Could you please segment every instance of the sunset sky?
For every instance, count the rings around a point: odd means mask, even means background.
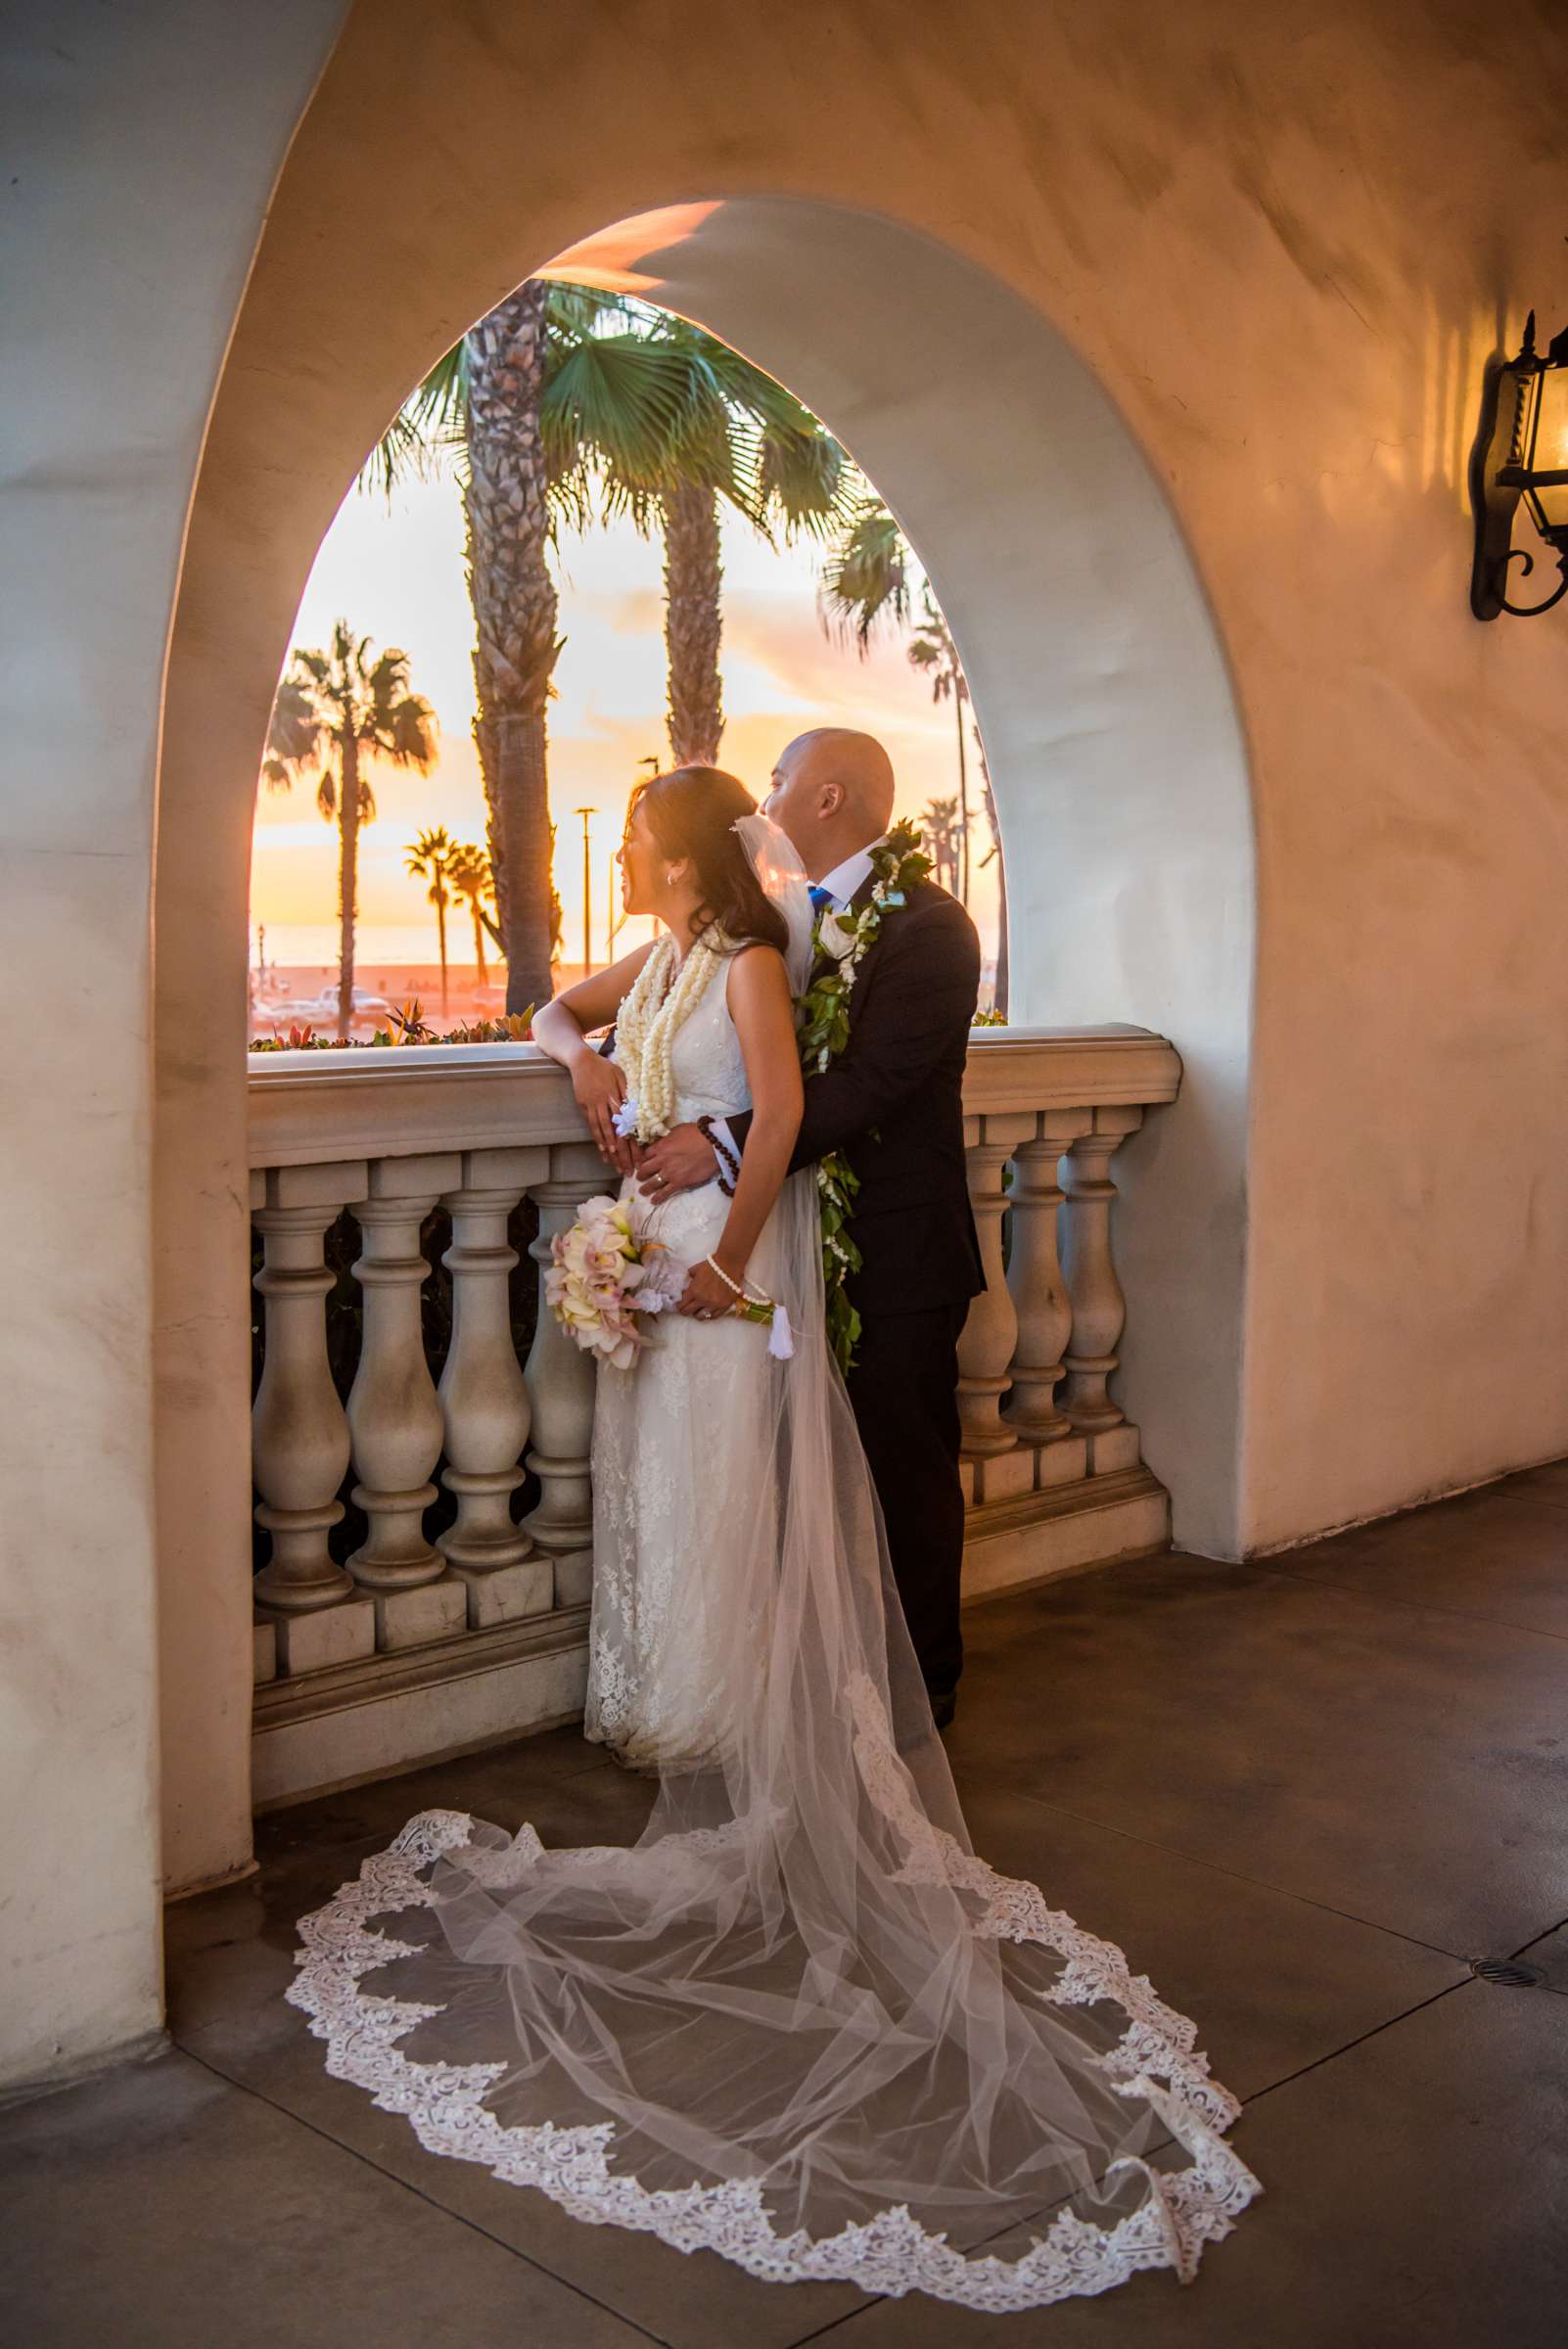
[[[473,735],[472,619],[465,576],[460,484],[451,471],[386,495],[351,490],[322,545],[302,601],[293,641],[323,646],[335,620],[410,655],[412,685],[433,703],[440,725],[439,765],[426,778],[383,766],[373,771],[379,815],[360,835],[359,960],[435,960],[437,927],[421,882],[404,873],[405,845],[426,825],[444,824],[456,838],[484,842],[484,806]],[[840,723],[874,731],[888,745],[899,777],[899,812],[917,813],[927,801],[957,790],[952,706],[933,705],[928,681],[908,665],[902,638],[890,632],[865,660],[825,636],[816,612],[814,554],[809,547],[774,553],[740,521],[726,517],[723,675],[727,723],[721,758],[760,796],[782,744],[811,724]],[[592,806],[593,957],[603,960],[610,862],[641,758],[669,755],[664,719],[662,551],[625,526],[564,540],[560,565],[562,652],[549,717],[551,799],[559,834],[557,882],[565,911],[565,956],[581,956],[581,806]],[[253,961],[257,923],[265,924],[267,963],[326,963],[336,959],[336,831],[316,813],[313,783],[298,781],[288,793],[258,795],[251,894]],[[994,871],[977,872],[973,897],[988,954],[994,952]],[[971,759],[975,863],[990,846]],[[466,959],[467,917],[453,928],[453,960]],[[623,933],[618,952],[649,933],[640,923]]]

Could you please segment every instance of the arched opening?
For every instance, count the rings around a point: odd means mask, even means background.
[[[527,283],[432,371],[343,502],[319,550],[294,629],[284,707],[294,714],[269,756],[257,799],[251,888],[254,1042],[277,1048],[289,1036],[399,1035],[410,1003],[433,1036],[500,1029],[551,989],[536,960],[548,922],[558,985],[645,942],[649,917],[623,914],[613,860],[635,777],[674,758],[720,762],[761,790],[782,745],[809,723],[863,728],[887,743],[898,778],[897,815],[921,824],[941,881],[965,898],[981,935],[983,1009],[1004,1008],[995,820],[968,686],[923,571],[869,480],[787,389],[708,332],[643,300],[590,253],[585,286],[563,263]],[[387,646],[404,650],[412,711],[432,710],[401,760],[365,744],[370,814],[354,835],[355,903],[342,921],[342,759],[299,714],[319,708],[315,667],[376,660]],[[537,326],[538,382],[525,391],[507,362]],[[539,402],[541,437],[516,429]],[[331,651],[343,621],[354,650]]]
[[[1245,1147],[1252,940],[1252,845],[1244,752],[1216,633],[1167,499],[1111,402],[1055,326],[997,281],[910,227],[834,203],[750,195],[644,214],[566,250],[563,274],[602,273],[709,327],[794,389],[847,444],[887,497],[928,568],[976,691],[1010,862],[1013,1021],[1053,1027],[1124,1021],[1169,1034],[1185,1062],[1181,1101],[1127,1154],[1121,1265],[1140,1300],[1122,1373],[1151,1459],[1174,1494],[1178,1539],[1222,1553],[1237,1543]],[[171,1882],[209,1878],[244,1855],[250,1480],[245,1118],[246,912],[252,796],[266,716],[300,592],[327,522],[393,403],[461,327],[504,292],[454,213],[420,256],[432,287],[347,366],[308,366],[283,391],[269,355],[309,277],[300,215],[262,253],[221,389],[194,510],[171,656],[158,861],[159,1434],[166,1821]]]

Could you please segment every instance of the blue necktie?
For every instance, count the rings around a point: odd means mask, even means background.
[[[819,915],[836,904],[835,895],[823,886],[813,884],[808,887],[808,895],[814,913]]]

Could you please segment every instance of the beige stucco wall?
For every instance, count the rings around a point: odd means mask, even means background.
[[[4,281],[4,780],[0,795],[0,985],[9,1013],[0,1170],[7,1259],[0,1424],[0,2082],[69,2068],[156,2030],[161,2018],[158,1629],[155,1599],[152,1371],[152,860],[163,664],[185,523],[208,408],[271,181],[325,52],[333,12],[309,0],[281,0],[265,12],[149,0],[132,11],[41,0],[6,15],[7,137],[0,274]]]
[[[528,270],[609,221],[685,198],[806,197],[903,223],[1009,289],[1095,377],[1166,491],[1217,628],[1250,766],[1258,864],[1250,1077],[1218,1118],[1202,1085],[1134,1151],[1126,1263],[1134,1303],[1161,1280],[1161,1181],[1188,1214],[1205,1152],[1214,1174],[1190,1276],[1234,1297],[1229,1358],[1200,1358],[1202,1479],[1175,1413],[1155,1462],[1213,1547],[1255,1548],[1568,1448],[1568,1173],[1555,1031],[1568,955],[1556,903],[1567,793],[1555,756],[1568,707],[1560,620],[1479,627],[1466,614],[1462,468],[1483,356],[1531,301],[1565,303],[1555,147],[1567,77],[1546,8],[1503,17],[1469,0],[1195,0],[1176,11],[1142,0],[985,0],[958,13],[932,0],[800,1],[789,11],[632,0],[614,10],[368,0],[354,9],[283,175],[211,425],[172,652],[158,870],[161,1562],[178,1877],[233,1859],[244,1769],[236,1662],[243,1622],[241,1036],[249,794],[267,703],[310,556],[368,441],[425,361]],[[23,1704],[32,1787],[60,1774],[59,1846],[113,1886],[89,1915],[66,1884],[23,1938],[35,1976],[73,1936],[109,1935],[77,2006],[129,2026],[148,2012],[150,1562],[147,1339],[146,861],[158,672],[189,460],[269,170],[333,12],[236,5],[137,14],[147,90],[86,177],[126,236],[90,256],[138,300],[108,312],[121,381],[52,338],[102,329],[90,292],[73,316],[55,301],[69,245],[103,247],[95,218],[62,209],[53,247],[36,227],[28,342],[77,402],[43,418],[46,497],[30,526],[49,591],[8,649],[31,660],[29,949],[53,937],[43,882],[62,868],[99,913],[79,990],[93,1050],[50,1034],[28,1090],[49,1113],[23,1175],[30,1253],[15,1323],[33,1395],[14,1434],[29,1542],[11,1588],[46,1613],[56,1701]],[[1181,1034],[1183,973],[1252,953],[1234,826],[1221,827],[1210,920],[1193,892],[1118,886],[1104,845],[1180,863],[1146,757],[1128,778],[1135,821],[1075,833],[1074,779],[1116,789],[1115,745],[1075,768],[1051,714],[1032,819],[1022,756],[1010,786],[1015,864],[1051,854],[1030,986],[1057,986],[1064,1019],[1108,1010]],[[1182,1372],[1184,1316],[1174,1315],[1153,1364],[1134,1326],[1130,1375],[1152,1393]],[[96,123],[38,116],[36,138],[58,179]],[[154,372],[142,339],[175,320],[192,338],[185,367]],[[937,304],[917,319],[936,371],[951,366],[952,319]],[[106,481],[127,497],[107,577],[97,525]],[[136,88],[98,29],[93,74]],[[1137,564],[1109,506],[1113,582]],[[965,577],[928,547],[962,624]],[[1065,845],[1094,859],[1086,908]],[[1170,711],[1176,753],[1191,754],[1182,695]],[[356,299],[332,297],[349,254]]]

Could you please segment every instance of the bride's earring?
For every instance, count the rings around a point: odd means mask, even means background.
[[[676,876],[673,871],[667,871],[665,878],[665,884],[668,890],[675,885]]]

